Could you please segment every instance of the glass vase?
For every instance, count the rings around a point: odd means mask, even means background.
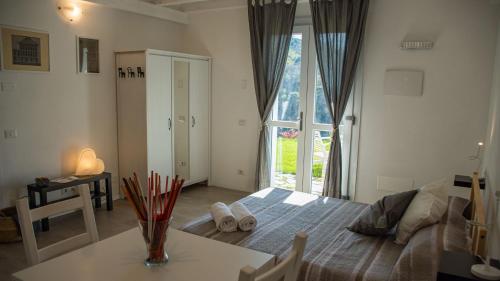
[[[147,257],[144,262],[145,266],[152,267],[166,264],[168,261],[168,257],[167,253],[165,249],[165,245],[167,238],[167,234],[170,222],[170,218],[165,220],[153,220],[151,230],[148,225],[148,221],[140,220],[139,223],[144,240],[145,240],[147,252]]]

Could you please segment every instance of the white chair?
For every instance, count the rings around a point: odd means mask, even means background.
[[[89,189],[87,186],[80,185],[77,189],[79,196],[77,197],[51,204],[30,210],[29,206],[28,199],[24,198],[17,200],[16,205],[19,217],[20,225],[26,257],[30,265],[34,265],[58,255],[81,247],[88,244],[97,242],[99,240]],[[85,224],[86,232],[78,235],[53,244],[41,249],[38,249],[32,222],[57,214],[58,214],[81,209],[83,214]]]
[[[313,159],[313,164],[321,164],[322,166],[322,177],[325,177],[325,173],[328,161],[329,152],[327,151],[326,147],[331,141],[331,137],[322,137],[320,133],[320,131],[314,131],[313,142],[313,148],[314,152]],[[328,144],[326,144],[322,141],[327,140],[328,140]]]
[[[294,241],[293,247],[289,255],[282,261],[270,270],[264,273],[259,276],[256,276],[257,270],[251,266],[247,266],[243,267],[240,271],[239,277],[239,281],[281,281],[279,280],[288,281],[296,281],[299,273],[302,262],[302,259],[307,239],[307,234],[300,232],[296,234]]]

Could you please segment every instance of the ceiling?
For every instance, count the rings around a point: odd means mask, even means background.
[[[180,11],[185,12],[208,10],[216,9],[233,8],[246,7],[247,0],[140,0],[162,7],[166,7]]]
[[[247,0],[77,0],[81,2],[87,2],[91,4],[101,5],[120,10],[176,22],[183,24],[189,24],[189,16],[188,12],[197,12],[213,10],[220,10],[242,8],[247,8]],[[298,0],[296,16],[301,17],[307,16],[310,14],[309,9],[308,0]]]

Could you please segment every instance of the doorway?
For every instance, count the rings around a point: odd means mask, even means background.
[[[316,54],[312,32],[312,26],[299,26],[294,28],[282,81],[268,125],[271,131],[271,186],[321,195],[322,193],[332,134],[332,123],[324,95],[319,70],[317,66]],[[354,93],[352,93],[339,129],[342,148],[343,178],[343,187],[347,188],[349,173],[353,118],[352,118]]]

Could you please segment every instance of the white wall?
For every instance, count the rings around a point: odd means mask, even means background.
[[[243,8],[191,13],[191,22],[187,27],[169,22],[95,6],[86,6],[81,23],[70,25],[62,21],[56,14],[54,1],[3,0],[0,4],[0,24],[28,27],[49,31],[51,35],[51,73],[0,72],[0,81],[16,82],[17,89],[15,94],[0,94],[0,129],[18,128],[18,139],[0,139],[0,206],[9,204],[21,189],[36,176],[55,176],[73,171],[77,151],[84,146],[92,146],[115,175],[117,171],[115,93],[112,50],[155,48],[190,52],[213,56],[212,166],[212,185],[253,191],[259,120],[255,101],[250,54],[247,10]],[[485,139],[486,121],[495,47],[496,9],[486,1],[464,0],[379,0],[371,2],[363,66],[364,86],[357,191],[357,200],[367,202],[375,201],[381,194],[376,189],[376,175],[414,178],[417,185],[450,173],[470,174],[477,164],[466,160],[473,153],[476,142]],[[417,68],[425,71],[424,96],[417,98],[383,96],[384,69],[393,67]],[[76,75],[75,40],[77,34],[101,39],[101,75]],[[436,41],[433,51],[399,51],[399,42],[408,34]],[[302,16],[307,14],[307,8],[299,8],[297,14]],[[238,126],[239,119],[247,121],[245,126]],[[238,170],[243,170],[244,175],[238,175]]]
[[[186,51],[213,57],[212,74],[212,153],[211,169],[213,185],[234,189],[250,191],[254,191],[255,170],[257,150],[259,120],[254,90],[249,37],[247,10],[240,8],[190,14],[190,23],[187,30],[186,43]],[[239,119],[247,121],[245,126],[238,126]],[[243,175],[238,175],[238,170],[243,170]]]
[[[38,176],[52,177],[71,174],[74,170],[76,158],[79,150],[87,146],[94,148],[107,166],[106,170],[114,173],[113,184],[116,193],[118,187],[117,170],[117,135],[114,61],[113,50],[120,50],[153,48],[182,51],[181,33],[185,30],[183,25],[88,4],[83,6],[84,12],[80,22],[73,24],[66,23],[56,14],[56,0],[1,0],[0,5],[0,24],[30,28],[46,31],[50,33],[50,73],[37,73],[0,71],[0,82],[13,82],[17,85],[15,93],[0,93],[0,129],[2,133],[0,140],[0,207],[13,204],[14,199],[25,190],[25,185],[31,182]],[[100,39],[100,52],[101,74],[95,75],[76,74],[76,52],[75,39],[77,35]],[[17,128],[19,135],[16,139],[3,139],[3,129]]]
[[[491,82],[496,32],[496,9],[486,1],[464,0],[379,0],[371,2],[366,34],[364,61],[361,71],[364,82],[356,200],[366,202],[374,201],[384,194],[376,189],[378,175],[413,179],[416,186],[452,173],[471,174],[478,163],[466,159],[474,153],[476,143],[485,138],[489,94]],[[257,152],[257,138],[258,118],[253,88],[249,43],[247,9],[227,9],[214,11],[191,13],[191,23],[188,28],[186,46],[188,51],[205,54],[213,57],[213,117],[212,177],[214,185],[250,191],[254,188],[255,161]],[[385,69],[397,67],[425,70],[424,93],[423,97],[386,97],[382,94]],[[407,36],[412,36],[417,39],[433,39],[436,44],[432,51],[400,51],[399,42]],[[306,16],[309,12],[306,6],[297,8],[297,16]],[[238,119],[247,119],[246,127],[238,127]],[[248,89],[242,89],[241,80],[248,80]],[[244,176],[237,175],[237,168],[246,171]]]
[[[500,192],[500,24],[499,22],[498,29],[495,63],[490,102],[489,118],[486,139],[485,143],[486,147],[484,155],[483,170],[487,178],[487,185],[489,190],[491,191],[490,198],[493,198],[492,193],[496,191]],[[489,210],[490,214],[496,213],[497,219],[497,224],[496,228],[492,233],[491,237],[496,237],[490,249],[493,249],[493,255],[500,259],[500,205],[498,201],[496,201],[496,207]],[[494,201],[488,201],[491,203],[495,203]]]
[[[474,154],[477,142],[485,139],[495,46],[497,14],[497,7],[487,1],[465,0],[377,0],[370,3],[369,17],[367,23],[363,73],[364,79],[356,200],[364,202],[374,202],[384,193],[377,190],[377,176],[383,176],[413,179],[416,186],[453,174],[470,175],[477,168],[478,162],[468,160],[468,156]],[[389,68],[403,68],[425,70],[423,97],[383,96],[384,71]],[[434,49],[427,51],[401,51],[398,44],[407,36],[413,39],[432,39],[435,43]]]

